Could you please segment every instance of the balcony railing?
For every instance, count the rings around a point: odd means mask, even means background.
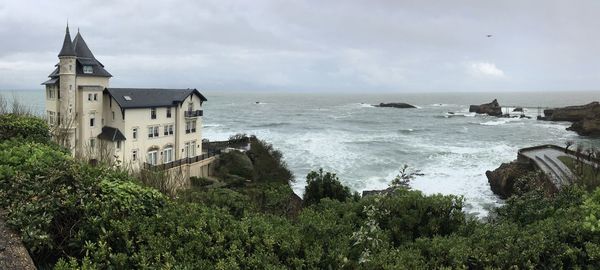
[[[184,112],[184,116],[189,118],[190,117],[194,117],[203,116],[203,110],[195,110],[191,111],[189,110]]]
[[[222,152],[219,150],[215,151],[213,151],[199,155],[194,157],[190,157],[181,159],[171,162],[165,164],[161,164],[153,165],[148,163],[144,163],[143,165],[144,169],[148,169],[165,170],[180,166],[186,164],[190,164],[198,162],[212,157],[220,154]]]

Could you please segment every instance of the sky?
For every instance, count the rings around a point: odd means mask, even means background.
[[[529,1],[524,0],[484,1],[479,0],[427,1],[377,1],[327,1],[279,0],[215,1],[93,0],[65,1],[0,0],[0,89],[42,89],[40,85],[54,69],[64,36],[67,19],[74,38],[78,28],[95,56],[113,76],[109,85],[117,87],[143,87],[194,88],[212,91],[270,91],[364,93],[377,92],[430,92],[449,91],[472,92],[497,91],[545,91],[600,90],[600,0],[563,1],[551,0]]]

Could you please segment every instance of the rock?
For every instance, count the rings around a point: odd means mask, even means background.
[[[569,106],[561,108],[557,108],[545,110],[544,111],[545,116],[549,118],[549,120],[554,121],[565,121],[576,122],[582,120],[595,112],[600,112],[600,104],[597,102],[592,102],[586,105],[574,106]]]
[[[513,112],[523,112],[523,108],[521,107],[517,107],[513,109]]]
[[[567,130],[574,131],[583,136],[600,136],[600,102],[592,102],[588,104],[577,106],[569,106],[561,108],[550,109],[544,110],[544,117],[540,120],[559,121],[568,121],[573,123]]]
[[[379,195],[386,195],[394,191],[395,189],[391,187],[389,187],[389,188],[381,190],[366,190],[362,192],[362,197],[372,196]]]
[[[27,250],[21,241],[21,237],[17,233],[10,229],[9,229],[4,220],[0,218],[0,246],[2,247],[0,250],[0,269],[36,269],[36,268]]]
[[[469,112],[474,112],[480,114],[487,114],[491,116],[502,116],[502,109],[496,99],[495,98],[492,102],[484,104],[478,105],[471,105],[469,109]]]
[[[405,103],[381,103],[378,105],[373,105],[376,107],[385,107],[402,108],[416,108],[415,106]]]
[[[529,164],[515,161],[508,163],[503,163],[500,167],[493,171],[486,171],[486,176],[490,185],[492,191],[499,196],[504,199],[510,197],[513,193],[513,189],[515,181],[519,178],[536,169]]]

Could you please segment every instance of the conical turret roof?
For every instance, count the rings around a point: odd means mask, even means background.
[[[59,57],[66,56],[76,56],[76,53],[70,36],[69,29],[68,25],[67,24],[66,31],[66,32],[61,51],[60,51],[58,55]]]
[[[73,45],[75,52],[75,53],[78,58],[86,58],[95,59],[94,55],[93,54],[87,45],[80,33],[78,32],[74,40],[73,41]]]

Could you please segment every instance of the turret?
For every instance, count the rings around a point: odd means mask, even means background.
[[[59,89],[60,93],[59,110],[60,120],[61,126],[69,130],[76,128],[75,124],[76,108],[76,101],[75,97],[76,93],[76,53],[71,39],[68,24],[67,26],[62,48],[58,55],[59,59]],[[74,137],[71,142],[74,143]]]

